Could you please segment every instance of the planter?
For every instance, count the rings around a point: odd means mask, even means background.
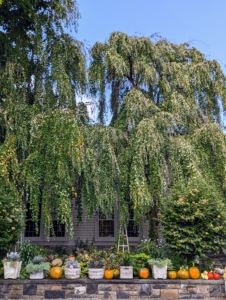
[[[81,268],[64,268],[64,272],[66,280],[67,279],[75,279],[80,278],[80,276]]]
[[[167,265],[163,266],[153,265],[151,265],[152,271],[152,275],[154,279],[166,279],[167,277]]]
[[[133,266],[120,266],[120,279],[132,279],[133,277]]]
[[[4,262],[4,279],[14,279],[19,278],[21,266],[22,265],[22,261],[18,261],[20,262]]]
[[[44,277],[44,273],[42,270],[41,272],[31,273],[30,275],[30,279],[43,279]]]
[[[103,279],[104,275],[104,268],[89,268],[88,271],[88,275],[90,279]]]

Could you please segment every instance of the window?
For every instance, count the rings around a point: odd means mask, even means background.
[[[129,220],[127,228],[127,231],[128,237],[135,238],[139,237],[139,226],[137,225],[135,225],[134,218],[134,211],[131,204],[130,203],[128,204],[129,208]]]
[[[52,215],[53,228],[55,236],[52,234],[51,233],[50,237],[65,237],[66,232],[65,231],[65,224],[63,224],[59,223],[59,222],[56,217],[56,213],[53,211],[52,210],[51,217]]]
[[[25,227],[24,236],[25,239],[29,239],[33,241],[46,241],[47,239],[45,235],[41,218],[41,201],[39,204],[38,229],[37,233],[36,230],[35,222],[32,221],[32,214],[30,208],[30,203],[26,204],[27,211],[26,212],[26,223]],[[55,240],[60,241],[64,241],[68,240],[68,234],[65,229],[65,224],[61,224],[57,221],[55,212],[52,212],[53,228],[55,233],[55,237],[52,233],[50,236],[50,241],[54,241]]]
[[[24,235],[25,237],[34,238],[40,237],[41,221],[41,203],[39,203],[39,207],[38,224],[38,232],[36,232],[36,226],[35,222],[32,221],[32,216],[30,208],[30,203],[27,203],[26,206],[26,218],[25,231]]]
[[[98,242],[107,242],[114,241],[117,239],[119,227],[118,229],[120,218],[119,210],[115,209],[114,213],[107,216],[105,216],[100,210],[98,213],[96,217],[95,228],[95,240]],[[127,232],[128,236],[130,242],[135,242],[139,241],[140,237],[139,226],[135,225],[134,218],[134,213],[132,205],[129,204],[129,220],[127,228]]]
[[[114,223],[114,214],[111,215],[106,217],[100,210],[99,213],[99,237],[113,237],[115,236]]]
[[[116,209],[114,213],[107,216],[106,216],[100,211],[99,211],[97,216],[96,217],[96,222],[95,231],[96,241],[114,241],[116,237],[117,233],[117,216]]]

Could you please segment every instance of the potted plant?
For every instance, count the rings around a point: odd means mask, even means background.
[[[44,262],[42,257],[40,256],[35,256],[32,261],[27,264],[25,268],[26,271],[29,275],[30,273],[30,279],[43,279],[44,277],[44,272],[48,272],[49,274],[50,269],[50,265],[48,262]]]
[[[70,279],[76,279],[80,277],[81,269],[80,264],[75,260],[67,260],[64,268],[64,272],[65,278]]]
[[[164,248],[156,247],[155,247],[152,252],[151,258],[148,261],[148,262],[151,266],[153,278],[156,279],[166,279],[167,277],[167,264],[171,263],[171,261],[167,258],[167,254]]]
[[[88,275],[90,279],[103,279],[104,275],[104,267],[105,265],[103,260],[90,260],[88,263]]]
[[[110,279],[115,278],[113,279],[119,278],[119,273],[120,275],[119,268],[118,257],[114,253],[110,253],[105,259],[105,267],[104,276],[106,279]]]
[[[134,262],[132,258],[129,253],[125,253],[122,258],[121,262],[120,263],[120,279],[132,279],[133,277],[133,266]]]
[[[133,272],[134,276],[142,277],[143,279],[144,275],[146,278],[148,274],[149,269],[148,259],[150,258],[150,255],[146,255],[145,253],[139,253],[135,254],[132,254],[131,257],[132,257],[134,261]],[[147,269],[148,269],[148,270],[144,270],[144,268]],[[143,274],[146,273],[146,275]]]
[[[51,266],[52,266],[50,270],[50,277],[53,279],[60,279],[63,275],[63,270],[62,266],[63,262],[61,258],[56,258],[51,262]]]
[[[19,278],[22,261],[20,261],[20,254],[16,252],[10,252],[3,261],[4,267],[4,278],[7,279],[14,279]]]

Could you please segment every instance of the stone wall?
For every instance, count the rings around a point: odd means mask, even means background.
[[[71,280],[63,279],[55,280],[46,279],[42,280],[0,280],[0,299],[27,299],[31,300],[52,299],[90,299],[94,300],[101,299],[143,299],[141,300],[152,299],[170,300],[177,299],[189,299],[218,300],[226,298],[225,291],[225,284],[224,280],[174,280],[155,280],[151,279],[143,280],[138,279],[128,280],[123,280],[119,279],[115,280],[97,280],[83,279]]]

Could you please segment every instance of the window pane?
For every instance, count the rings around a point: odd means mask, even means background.
[[[35,222],[32,221],[32,214],[30,208],[30,203],[27,203],[26,206],[27,210],[26,211],[26,216],[25,237],[40,237],[40,228],[41,210],[41,203],[39,203],[39,211],[37,227],[38,227],[38,232],[37,234],[36,229]]]
[[[57,220],[53,220],[53,228],[55,235],[55,237],[65,237],[65,224],[60,224]],[[52,233],[50,236],[51,237],[53,237]]]
[[[128,237],[138,237],[139,235],[139,226],[135,224],[133,218],[134,220],[134,210],[131,204],[132,203],[128,203],[129,215],[129,222],[127,227],[127,231]]]
[[[114,213],[112,214],[107,215],[109,216],[104,215],[100,210],[99,212],[99,219],[106,220],[106,219],[109,220],[114,220]]]
[[[38,221],[38,229],[39,229],[38,233],[36,232],[35,223],[33,221],[29,220],[26,221],[25,233],[25,237],[39,237],[40,235],[40,221]]]
[[[99,220],[99,237],[114,237],[114,220]]]
[[[128,226],[127,227],[127,231],[128,237],[138,237],[139,235],[139,226],[135,225],[133,220],[129,220]]]

